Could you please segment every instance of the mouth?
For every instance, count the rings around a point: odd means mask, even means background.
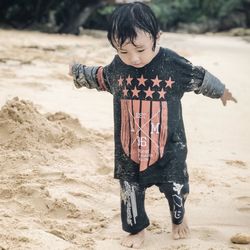
[[[144,66],[143,64],[133,64],[132,66],[136,68],[140,68]]]

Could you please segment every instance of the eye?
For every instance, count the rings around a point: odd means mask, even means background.
[[[144,49],[139,50],[137,51],[140,52],[140,53],[146,50]]]
[[[119,52],[122,54],[127,54],[127,52],[121,51]]]

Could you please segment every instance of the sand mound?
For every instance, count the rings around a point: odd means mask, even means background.
[[[15,97],[4,105],[0,111],[0,181],[0,213],[6,219],[1,228],[5,228],[6,223],[15,224],[9,231],[0,231],[0,249],[25,249],[24,245],[41,244],[41,232],[45,235],[46,241],[50,238],[60,240],[61,244],[76,245],[81,249],[93,249],[94,242],[89,235],[94,235],[107,227],[109,221],[101,211],[92,208],[100,198],[96,199],[96,195],[92,195],[93,190],[97,193],[106,192],[110,184],[107,180],[101,181],[105,174],[110,178],[113,161],[112,147],[113,137],[111,132],[99,132],[82,126],[78,120],[63,112],[43,114],[39,112],[34,103]],[[32,220],[39,228],[37,232],[25,235],[29,226],[23,226],[19,219],[19,214],[26,220]],[[52,249],[42,244],[40,249]],[[56,249],[67,249],[60,246]],[[95,181],[90,181],[91,175]],[[96,180],[100,174],[100,181]],[[101,203],[104,195],[101,195]]]
[[[0,146],[6,149],[17,149],[22,150],[31,148],[36,149],[41,149],[50,146],[57,148],[67,147],[71,147],[81,142],[82,138],[76,134],[74,130],[70,128],[70,125],[72,126],[81,128],[79,121],[62,112],[57,112],[59,113],[45,115],[40,113],[32,102],[23,100],[19,100],[16,96],[15,98],[7,102],[0,111],[0,134],[2,139],[0,143]],[[69,126],[66,126],[67,123]]]
[[[109,173],[113,156],[112,152],[113,136],[111,132],[99,132],[82,126],[78,120],[63,112],[57,112],[53,114],[49,113],[45,114],[40,113],[36,107],[32,102],[25,100],[20,100],[17,96],[11,100],[7,101],[0,111],[0,147],[1,151],[0,156],[0,164],[11,167],[17,164],[30,164],[31,161],[38,164],[51,164],[65,161],[69,163],[80,156],[82,157],[83,164],[87,164],[102,167],[102,174]],[[78,148],[76,154],[72,151]]]

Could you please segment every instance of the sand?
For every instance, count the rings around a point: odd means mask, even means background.
[[[0,197],[0,249],[11,250],[22,249],[43,250],[106,249],[119,250],[126,249],[120,245],[120,240],[126,235],[121,229],[120,215],[119,184],[113,177],[113,129],[112,98],[111,94],[85,89],[76,89],[67,73],[69,62],[74,59],[88,65],[107,65],[112,59],[115,52],[105,39],[105,33],[98,32],[98,37],[85,35],[78,37],[67,35],[52,35],[26,31],[0,30]],[[225,108],[220,101],[189,93],[183,98],[183,110],[189,147],[188,162],[191,191],[187,203],[186,209],[191,231],[190,238],[177,241],[171,240],[171,226],[167,203],[162,194],[154,186],[147,191],[146,208],[152,224],[147,229],[144,249],[153,250],[165,250],[176,249],[180,250],[207,249],[213,250],[230,249],[250,249],[250,244],[234,244],[240,232],[243,243],[248,243],[250,230],[250,135],[248,131],[250,122],[249,73],[250,44],[240,38],[216,35],[187,35],[164,33],[160,44],[175,50],[189,59],[195,64],[203,66],[222,80],[238,100],[238,104],[230,103]]]

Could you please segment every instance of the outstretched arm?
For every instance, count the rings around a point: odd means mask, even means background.
[[[198,94],[201,93],[206,96],[213,98],[220,98],[224,106],[226,106],[228,100],[229,101],[233,101],[237,104],[237,100],[233,97],[231,92],[226,88],[225,89],[225,85],[221,83],[221,81],[213,75],[207,71],[205,71],[204,77],[201,86],[194,92]]]
[[[211,98],[220,98],[224,106],[226,106],[228,100],[229,101],[233,101],[237,104],[237,100],[232,96],[232,94],[218,78],[202,67],[198,66],[195,66],[190,62],[186,59],[182,57],[179,57],[176,63],[176,65],[184,77],[184,82],[183,86],[184,92],[194,91],[197,94],[202,94]]]
[[[71,63],[69,66],[69,76],[73,76],[73,80],[75,85],[77,88],[86,87],[90,89],[96,88],[99,91],[106,91],[110,92],[110,87],[105,78],[103,70],[103,67],[99,66],[93,66],[91,67],[87,66],[77,63]]]

